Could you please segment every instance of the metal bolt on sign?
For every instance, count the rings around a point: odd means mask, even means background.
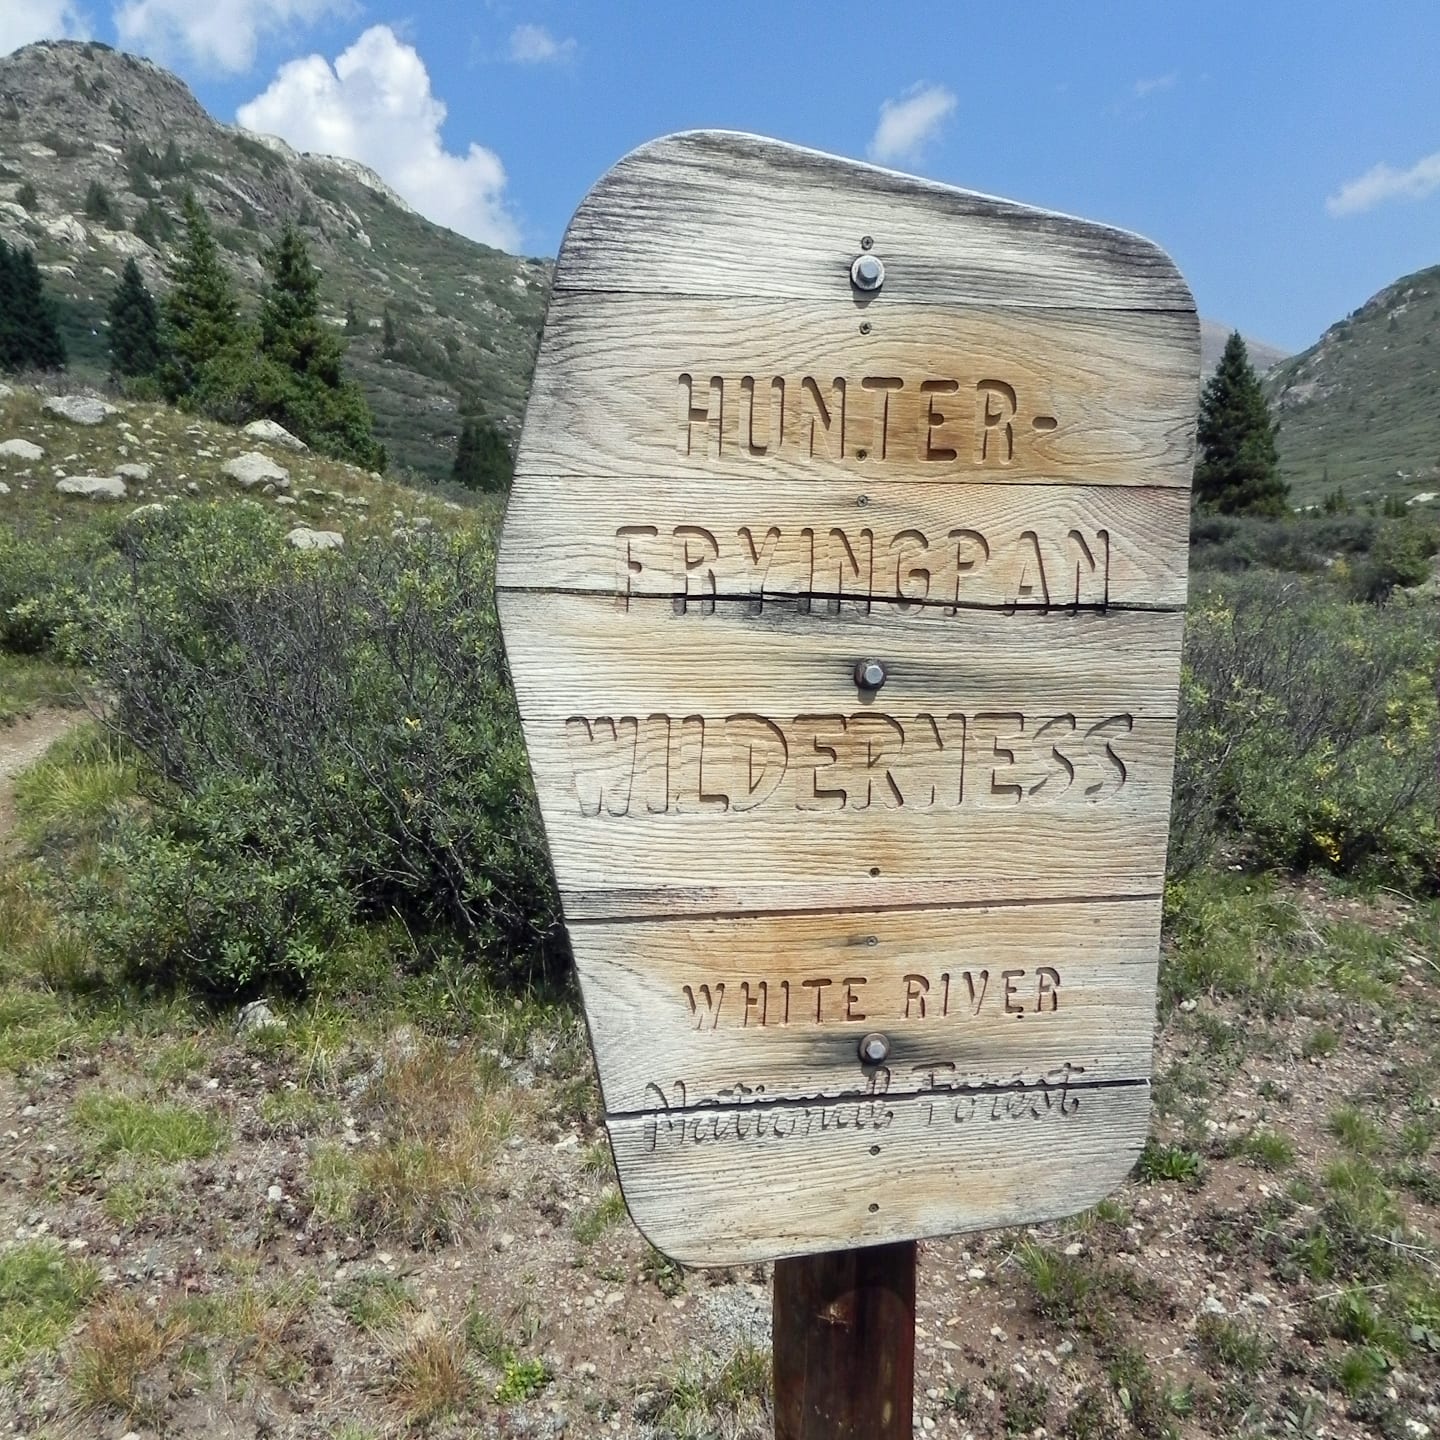
[[[859,1043],[859,1054],[862,1061],[869,1065],[879,1065],[887,1059],[890,1053],[890,1043],[887,1036],[878,1032],[872,1032],[865,1035]]]
[[[862,690],[875,691],[884,685],[888,677],[888,670],[882,661],[872,658],[864,658],[857,662],[854,669],[855,684]]]
[[[854,259],[851,266],[851,282],[857,289],[867,292],[877,292],[884,283],[885,269],[883,262],[872,253],[864,253]]]

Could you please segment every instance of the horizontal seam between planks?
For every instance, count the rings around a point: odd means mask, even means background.
[[[774,907],[759,909],[715,909],[700,911],[669,911],[659,914],[639,914],[608,917],[566,917],[568,925],[622,925],[711,920],[782,918],[822,918],[828,915],[863,915],[882,917],[889,914],[958,911],[999,908],[1030,908],[1038,906],[1119,902],[1132,903],[1162,899],[1162,891],[1120,892],[1122,893],[963,901],[917,901],[880,905],[834,905],[823,907]],[[574,893],[593,894],[606,892],[585,891]]]
[[[681,591],[632,593],[627,598],[614,590],[595,587],[502,583],[497,580],[495,589],[506,593],[567,595],[598,599],[626,599],[633,603],[691,601],[698,612],[710,603],[753,604],[758,601],[777,607],[789,606],[797,599],[836,601],[853,607],[865,601],[892,609],[902,604],[927,609],[1007,614],[1075,615],[1086,614],[1102,615],[1112,612],[1183,614],[1187,608],[1185,604],[1148,604],[1141,602],[1113,602],[1091,605],[987,605],[974,602],[958,602],[909,599],[901,601],[887,596],[809,590],[798,595],[787,592],[771,592],[760,595],[724,592],[711,595],[688,595]]]
[[[928,478],[917,474],[885,476],[858,471],[832,473],[813,478],[816,484],[851,484],[862,481],[884,486],[921,486],[938,488],[960,485],[985,485],[994,491],[1010,487],[1067,487],[1073,489],[1135,491],[1152,490],[1186,494],[1194,487],[1189,479],[1169,484],[1161,480],[1113,481],[1035,476],[1006,480],[979,480],[970,475]],[[645,477],[617,470],[613,475],[598,474],[595,466],[582,470],[565,470],[553,465],[531,471],[517,469],[514,483],[555,480],[581,480],[604,484],[620,481],[634,485],[648,483]],[[731,475],[717,475],[713,472],[697,469],[691,475],[652,482],[676,485],[690,482],[715,486],[753,484],[755,476],[742,468]],[[766,478],[785,483],[811,483],[806,475],[773,473]]]
[[[986,300],[955,297],[932,298],[907,294],[896,298],[896,302],[919,307],[962,306],[1000,311],[1035,311],[1069,313],[1075,315],[1198,316],[1198,309],[1168,304],[1152,306],[1135,304],[1079,305],[1071,301],[1051,303],[991,299]],[[761,303],[826,301],[832,297],[820,290],[817,276],[817,289],[803,292],[752,293],[663,289],[568,282],[552,285],[551,295],[605,295],[705,302]],[[834,301],[838,302],[851,298],[848,277],[836,272]],[[1086,277],[1076,277],[1077,284]]]
[[[1016,1082],[958,1086],[952,1088],[906,1091],[858,1091],[842,1096],[808,1096],[778,1097],[736,1102],[706,1101],[691,1105],[653,1109],[606,1111],[606,1120],[646,1119],[677,1115],[690,1116],[715,1112],[772,1110],[789,1106],[835,1107],[860,1104],[952,1097],[965,1095],[982,1096],[1001,1095],[1040,1089],[1040,1083]],[[1149,1078],[1124,1078],[1093,1081],[1070,1079],[1063,1082],[1068,1091],[1093,1091],[1147,1088],[1152,1084]],[[1058,1088],[1062,1081],[1049,1081],[1049,1088]]]

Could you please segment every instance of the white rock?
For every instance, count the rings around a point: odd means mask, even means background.
[[[253,421],[243,426],[243,433],[257,439],[300,451],[308,450],[308,446],[297,437],[276,422],[267,418]]]
[[[117,408],[94,396],[48,396],[41,406],[45,411],[78,424],[87,425],[97,425],[103,423],[110,416],[119,413]]]
[[[1209,1315],[1224,1316],[1228,1313],[1223,1303],[1214,1295],[1207,1295],[1201,1305],[1202,1312]]]
[[[277,1184],[271,1184],[267,1190],[267,1202],[274,1204],[279,1204],[285,1199],[282,1187]]]
[[[149,464],[132,462],[117,466],[115,473],[123,478],[142,482],[151,479],[152,469]]]
[[[227,461],[221,467],[222,473],[244,489],[250,489],[257,485],[269,483],[281,489],[288,489],[290,484],[289,471],[259,452],[251,451]]]
[[[148,258],[151,254],[150,248],[146,242],[139,237],[127,231],[113,231],[106,229],[96,230],[96,237],[104,244],[124,257],[141,259]]]
[[[85,226],[75,217],[65,213],[56,217],[43,219],[40,222],[50,238],[63,244],[82,245],[88,241],[88,233]]]
[[[160,502],[153,502],[139,506],[130,512],[130,518],[152,515],[165,512],[166,506]]]
[[[13,388],[7,384],[0,383],[0,400],[12,398],[15,392]]]
[[[283,494],[274,496],[274,504],[286,507],[294,507],[298,503],[293,496]]]
[[[7,496],[11,493],[9,486],[2,482],[0,482],[0,497]]]
[[[1067,1245],[1064,1250],[1065,1255],[1072,1258],[1080,1256],[1083,1251],[1083,1246],[1082,1242],[1076,1241]]]
[[[56,486],[57,493],[102,501],[126,499],[127,491],[125,483],[120,477],[72,476],[57,481]]]
[[[236,1025],[237,1031],[242,1034],[268,1028],[285,1029],[285,1021],[274,1013],[264,1000],[255,1000],[243,1006],[238,1015]]]
[[[14,458],[29,462],[40,460],[45,453],[43,447],[22,438],[15,438],[0,443],[0,456]]]
[[[286,536],[288,543],[297,549],[314,550],[334,549],[344,547],[344,535],[334,531],[315,530],[308,527],[301,526],[293,529]]]

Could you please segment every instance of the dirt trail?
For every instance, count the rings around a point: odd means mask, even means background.
[[[0,726],[0,842],[8,835],[14,823],[14,789],[16,777],[23,769],[39,760],[54,741],[83,721],[85,711],[42,708],[8,726]]]

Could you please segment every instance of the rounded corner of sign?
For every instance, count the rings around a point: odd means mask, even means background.
[[[620,1187],[631,1220],[642,1237],[653,1249],[675,1264],[690,1268],[729,1263],[712,1259],[709,1252],[701,1254],[691,1250],[687,1245],[683,1228],[676,1222],[673,1233],[663,1218],[646,1212],[644,1205],[636,1206],[625,1193],[623,1178]]]
[[[672,152],[677,157],[686,151],[738,132],[693,129],[672,132],[649,139],[628,151],[611,164],[589,187],[573,213],[557,255],[556,267],[557,275],[563,268],[567,244],[578,223],[590,218],[593,211],[605,209],[614,186],[625,179],[628,172],[651,161],[667,158],[666,152]]]

